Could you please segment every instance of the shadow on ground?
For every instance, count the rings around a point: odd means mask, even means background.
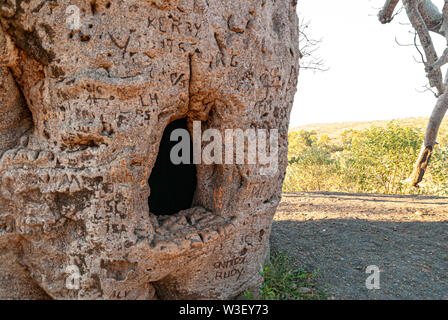
[[[448,202],[446,198],[438,199],[447,205],[436,205],[433,198],[424,198],[422,205],[419,198],[386,197],[387,204],[376,206],[374,198],[386,199],[373,195],[360,195],[322,194],[314,194],[297,194],[297,199],[291,202],[289,193],[284,198],[274,221],[271,241],[272,249],[288,252],[298,266],[303,267],[310,271],[318,271],[317,285],[319,289],[326,289],[330,298],[339,299],[448,299]],[[380,268],[380,290],[370,290],[366,289],[366,266],[375,265]],[[409,203],[397,205],[397,199],[407,199]]]

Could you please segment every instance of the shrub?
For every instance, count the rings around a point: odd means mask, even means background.
[[[405,193],[409,189],[408,185],[405,181],[411,173],[413,168],[413,164],[418,155],[423,138],[422,133],[417,129],[409,127],[403,127],[391,122],[386,128],[374,127],[363,131],[353,132],[347,148],[350,153],[348,172],[345,173],[348,179],[356,182],[360,189],[366,192],[395,193]]]
[[[270,262],[264,266],[262,273],[263,279],[263,284],[259,291],[257,299],[264,300],[308,300],[327,299],[325,291],[316,289],[314,285],[315,283],[316,273],[311,273],[300,268],[296,268],[288,255],[282,252],[273,252],[270,258]],[[254,299],[255,295],[251,292],[247,291],[244,296],[249,299]]]
[[[424,179],[419,189],[410,187],[407,181],[419,152],[423,138],[423,131],[417,127],[401,125],[397,122],[390,122],[384,127],[372,127],[360,130],[346,130],[335,139],[338,143],[332,142],[328,135],[319,135],[314,131],[298,130],[289,134],[290,142],[288,157],[289,164],[283,187],[284,191],[296,192],[325,191],[353,192],[399,194],[422,194],[448,196],[448,136],[447,132],[441,132],[439,136],[440,145],[435,148],[430,164]]]
[[[314,146],[304,151],[302,155],[293,158],[289,161],[289,165],[287,169],[287,175],[285,181],[285,188],[289,191],[316,191],[327,190],[335,184],[334,177],[336,176],[338,169],[337,162],[332,157],[331,153],[317,146]]]

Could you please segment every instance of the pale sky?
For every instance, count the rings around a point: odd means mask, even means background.
[[[429,116],[436,101],[434,95],[430,92],[422,93],[426,80],[423,65],[413,60],[420,57],[415,47],[400,47],[395,41],[395,37],[400,43],[408,44],[413,42],[413,35],[409,33],[410,27],[402,23],[409,23],[404,12],[397,17],[390,24],[382,25],[376,17],[378,10],[386,0],[298,0],[299,17],[310,20],[309,34],[314,38],[323,39],[318,52],[330,69],[325,72],[300,71],[298,91],[291,116],[291,127],[305,124],[350,121],[383,120],[408,117]],[[433,39],[438,37],[437,46],[443,51],[445,43],[443,38],[437,35]],[[445,0],[433,0],[437,5]]]

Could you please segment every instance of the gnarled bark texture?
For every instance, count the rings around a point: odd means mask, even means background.
[[[1,2],[0,62],[0,298],[73,298],[78,299],[231,298],[260,284],[260,269],[267,253],[272,219],[278,203],[286,165],[288,121],[298,77],[298,40],[296,0],[129,0],[123,1],[87,0],[10,0]],[[225,129],[240,128],[279,129],[279,171],[272,175],[260,175],[260,165],[197,165],[197,186],[191,208],[169,216],[155,216],[148,205],[149,188],[148,181],[155,163],[163,133],[168,124],[185,117],[190,127],[194,120],[202,121],[202,129],[214,128],[224,133]],[[80,26],[74,30],[67,22],[74,11],[66,10],[73,5],[80,9]]]

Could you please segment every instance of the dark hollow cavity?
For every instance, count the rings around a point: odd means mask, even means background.
[[[188,130],[186,118],[171,122],[165,129],[160,145],[156,162],[149,179],[149,184],[151,191],[148,201],[150,210],[154,215],[170,215],[175,214],[182,210],[187,209],[191,207],[193,198],[197,183],[196,172],[196,167],[193,163],[193,145],[190,137],[190,160],[189,164],[182,164],[177,165],[173,164],[170,158],[170,153],[173,147],[180,142],[176,141],[170,141],[170,137],[172,132],[177,129],[183,129]]]

